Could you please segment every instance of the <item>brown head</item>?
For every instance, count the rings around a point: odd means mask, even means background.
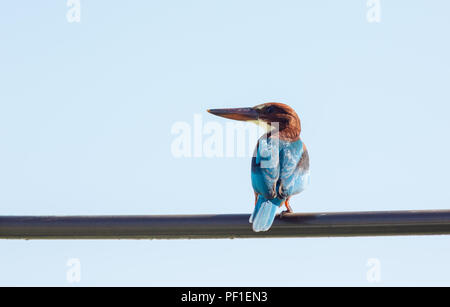
[[[209,113],[226,118],[235,120],[255,122],[260,123],[264,123],[273,128],[275,123],[278,125],[278,131],[280,138],[284,140],[293,141],[298,140],[301,130],[301,125],[300,120],[296,112],[290,106],[281,103],[271,102],[272,103],[267,103],[248,108],[215,109],[208,110]]]

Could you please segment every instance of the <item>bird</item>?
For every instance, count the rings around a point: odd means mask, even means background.
[[[295,110],[286,104],[277,102],[270,102],[251,107],[216,109],[208,109],[207,111],[214,115],[229,119],[254,123],[266,127],[266,133],[259,138],[251,161],[251,179],[255,197],[254,209],[249,220],[252,225],[253,231],[258,232],[268,231],[272,225],[279,207],[285,206],[286,210],[281,212],[281,217],[293,212],[290,202],[291,197],[302,192],[310,184],[309,154],[305,144],[300,138],[301,128],[300,119]]]

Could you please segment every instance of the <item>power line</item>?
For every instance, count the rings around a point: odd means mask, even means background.
[[[248,221],[248,214],[204,215],[172,215],[150,216],[0,216],[0,239],[210,239],[233,238],[273,238],[306,237],[343,237],[368,236],[423,235],[437,235],[450,234],[450,210],[415,211],[353,212],[321,213],[301,213],[289,214],[282,217],[277,216],[270,231],[257,233],[253,232]]]

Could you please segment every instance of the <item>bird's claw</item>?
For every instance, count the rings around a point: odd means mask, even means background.
[[[285,210],[280,213],[280,218],[282,218],[287,214],[293,213],[293,212],[289,210]]]

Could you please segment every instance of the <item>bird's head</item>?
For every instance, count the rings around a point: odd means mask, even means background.
[[[235,120],[251,122],[266,126],[270,132],[276,124],[280,133],[283,137],[296,139],[300,135],[301,127],[300,120],[296,112],[287,104],[271,102],[258,105],[254,107],[218,109],[209,109],[208,112],[217,116]]]

